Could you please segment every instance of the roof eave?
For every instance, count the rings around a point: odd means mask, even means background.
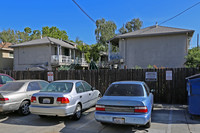
[[[190,33],[192,33],[188,35],[191,37],[192,37],[194,33],[194,30],[188,30],[188,31],[170,32],[162,33],[148,34],[143,34],[133,35],[129,35],[125,36],[121,35],[116,36],[107,41],[108,42],[113,42],[111,41],[116,40],[128,38],[141,37],[156,36],[169,35],[182,34],[186,33],[184,34]]]

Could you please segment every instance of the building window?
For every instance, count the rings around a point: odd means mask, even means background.
[[[69,56],[69,49],[65,48],[64,49],[64,54],[65,56]]]
[[[14,51],[10,52],[9,53],[9,57],[13,58],[14,57],[13,52]]]

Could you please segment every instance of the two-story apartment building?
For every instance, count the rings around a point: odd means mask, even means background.
[[[5,43],[1,42],[0,45],[0,70],[12,70],[13,68],[13,49],[8,47],[13,44],[9,43]]]
[[[11,46],[14,50],[14,70],[53,70],[59,67],[60,66],[65,66],[73,64],[78,64],[84,68],[84,67],[88,67],[88,65],[85,60],[80,51],[76,48],[76,44],[68,41],[64,41],[49,37],[45,37],[43,38],[30,41],[19,44],[16,44]]]
[[[113,66],[117,64],[119,68],[133,68],[136,66],[142,67],[143,68],[147,68],[148,65],[154,65],[158,67],[173,68],[180,67],[184,67],[185,58],[184,58],[187,54],[191,38],[192,38],[194,31],[195,30],[182,29],[155,25],[143,29],[128,33],[119,35],[109,40],[109,59],[108,59]],[[114,45],[119,47],[119,52],[115,53],[111,51],[111,46]]]

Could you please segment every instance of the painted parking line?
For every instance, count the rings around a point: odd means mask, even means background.
[[[173,111],[171,107],[170,106],[169,118],[168,122],[167,133],[171,133],[171,128],[172,124],[171,126],[172,122],[172,115]]]
[[[89,121],[82,125],[75,129],[78,130],[82,128],[95,121],[95,119],[93,119]]]

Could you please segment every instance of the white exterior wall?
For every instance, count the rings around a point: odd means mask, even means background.
[[[48,62],[48,69],[51,70],[51,45],[49,44],[45,44],[47,45],[40,45],[21,47],[14,48],[14,70],[28,70],[26,69],[34,66],[38,64],[44,64]]]
[[[188,43],[188,36],[183,34],[181,35],[168,35],[162,36],[133,38],[121,39],[119,41],[119,45],[120,53],[124,59],[124,65],[127,65],[127,68],[132,68],[137,65],[143,68],[147,68],[148,65],[155,65],[158,67],[169,67],[167,68],[183,67],[185,61],[184,57],[185,57],[187,53]]]

